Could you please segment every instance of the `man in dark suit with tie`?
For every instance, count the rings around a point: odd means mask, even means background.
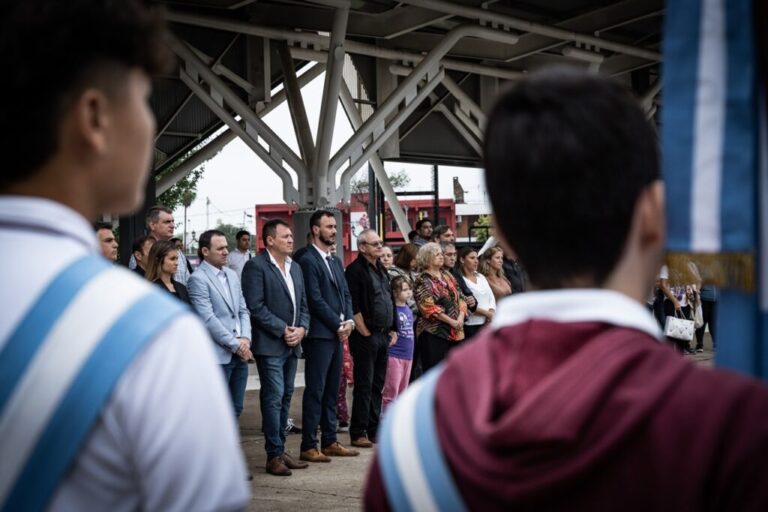
[[[292,469],[306,468],[307,464],[296,460],[284,451],[285,435],[284,427],[287,423],[301,343],[309,327],[309,314],[301,268],[293,263],[290,256],[293,250],[293,237],[290,227],[281,220],[273,220],[266,223],[262,229],[262,239],[267,249],[248,261],[243,269],[242,282],[245,299],[251,314],[253,334],[252,351],[255,357],[261,384],[260,401],[267,456],[266,469],[268,473],[280,476],[290,476]]]
[[[331,254],[331,248],[335,245],[337,228],[334,214],[327,210],[317,210],[309,219],[311,242],[297,260],[302,269],[307,288],[307,299],[311,316],[310,335],[302,344],[305,355],[305,387],[302,405],[302,419],[303,431],[300,459],[311,462],[331,462],[331,456],[357,456],[359,452],[342,446],[336,439],[336,400],[340,384],[343,359],[343,340],[349,336],[354,326],[351,297],[340,260]],[[317,424],[321,427],[321,451],[317,446]]]

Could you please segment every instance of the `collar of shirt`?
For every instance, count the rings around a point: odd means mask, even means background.
[[[327,261],[326,257],[331,256],[331,252],[326,252],[324,251],[315,244],[313,242],[312,246],[321,256],[325,261]]]
[[[270,262],[274,265],[282,272],[277,262],[269,250],[265,250],[266,253]],[[291,265],[292,264],[292,260],[290,256],[286,256],[285,261],[285,265],[286,273],[290,273]]]
[[[203,260],[200,265],[203,266],[207,266],[211,272],[213,272],[214,275],[219,276],[219,274],[224,272],[223,267],[221,269],[216,267],[205,260]]]
[[[601,322],[641,331],[657,339],[662,336],[657,322],[643,305],[623,294],[615,291],[602,289],[567,289],[529,292],[513,295],[505,298],[498,303],[496,314],[492,323],[494,330],[536,319],[563,323],[586,322]]]
[[[9,224],[16,224],[33,229],[50,230],[80,241],[90,252],[98,252],[97,238],[90,223],[77,212],[68,207],[61,204],[44,198],[20,196],[0,196],[0,220]]]

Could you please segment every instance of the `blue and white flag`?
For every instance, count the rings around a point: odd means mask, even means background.
[[[717,306],[716,334],[718,364],[768,378],[768,292],[766,276],[768,251],[767,218],[766,119],[760,80],[758,50],[754,27],[753,0],[673,0],[667,4],[664,37],[662,84],[663,105],[662,118],[663,169],[667,190],[668,260],[673,268],[687,261],[695,261],[704,277],[723,286]]]

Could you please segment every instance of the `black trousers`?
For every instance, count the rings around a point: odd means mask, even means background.
[[[388,337],[386,333],[374,332],[370,337],[363,337],[355,330],[349,338],[349,346],[354,365],[353,373],[354,379],[352,412],[350,420],[350,436],[352,440],[367,435],[370,440],[375,441],[381,413],[382,394],[386,376],[388,357]]]
[[[463,341],[466,342],[476,335],[485,325],[468,325],[464,324],[464,331],[465,337]]]
[[[675,344],[680,352],[682,352],[685,350],[690,350],[690,342],[682,340],[668,338],[669,341]],[[664,300],[664,312],[665,316],[675,316],[675,309],[673,303],[668,300]],[[691,309],[689,305],[681,307],[683,316],[687,319],[691,319]]]
[[[340,385],[343,360],[343,344],[337,339],[328,339],[306,338],[302,345],[306,355],[305,370],[305,386],[302,403],[302,437],[301,452],[317,447],[317,428],[320,424],[322,434],[321,447],[324,448],[336,442],[337,419],[336,414],[336,403]]]
[[[703,348],[703,340],[706,326],[709,325],[709,329],[713,344],[713,349],[716,345],[715,334],[715,320],[716,302],[707,300],[702,300],[703,325],[700,328],[696,330],[696,339],[697,341],[696,348]]]
[[[443,338],[434,335],[425,331],[421,333],[419,343],[420,344],[422,371],[425,373],[433,367],[438,365],[445,357],[455,343]]]

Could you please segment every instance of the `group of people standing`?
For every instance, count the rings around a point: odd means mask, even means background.
[[[348,431],[353,448],[371,448],[376,441],[381,413],[419,375],[442,362],[449,351],[473,337],[495,315],[496,301],[514,290],[505,270],[502,248],[492,244],[481,254],[473,247],[456,248],[452,230],[440,224],[433,229],[430,219],[419,220],[416,241],[401,246],[396,255],[372,229],[361,232],[357,237],[358,257],[345,269],[336,254],[336,219],[331,211],[317,210],[311,217],[307,245],[295,252],[292,228],[280,219],[267,222],[261,230],[265,250],[259,254],[250,253],[250,233],[241,230],[237,235],[237,249],[230,254],[225,234],[216,230],[205,231],[198,239],[199,268],[193,273],[180,247],[172,239],[174,223],[172,211],[159,205],[150,209],[146,218],[147,235],[134,240],[130,266],[137,273],[191,306],[203,321],[216,344],[215,349],[238,418],[242,412],[250,362],[255,362],[261,383],[260,400],[268,473],[285,476],[312,463],[330,462],[334,456],[357,456],[359,452],[338,442],[337,433]],[[298,459],[285,450],[286,430],[298,359],[305,357],[305,387],[302,403],[302,442]],[[97,231],[105,257],[116,259],[116,244],[102,225]],[[346,409],[346,389],[354,383],[351,416]]]

